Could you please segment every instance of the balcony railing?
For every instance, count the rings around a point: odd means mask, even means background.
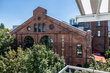
[[[68,65],[62,69],[59,73],[74,73],[71,70],[74,70],[74,72],[76,71],[80,71],[80,73],[82,73],[82,72],[84,73],[84,72],[87,72],[87,73],[110,73],[110,72],[104,72],[105,71],[93,70],[93,69],[89,69],[89,68],[81,68],[82,67],[70,66],[70,65]],[[68,72],[65,71],[68,69]],[[84,71],[84,72],[83,71]]]

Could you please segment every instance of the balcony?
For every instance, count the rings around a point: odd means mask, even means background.
[[[62,69],[59,73],[110,73],[110,72],[106,72],[97,70],[86,68],[79,67],[67,65],[67,66]]]

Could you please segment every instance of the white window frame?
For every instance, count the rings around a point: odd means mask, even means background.
[[[98,31],[98,34],[97,34],[99,38],[101,35],[101,31]]]
[[[82,45],[81,44],[77,44],[77,57],[82,57],[83,56]],[[81,47],[80,49],[78,47]],[[81,54],[81,56],[78,55]],[[80,51],[81,50],[81,51]]]

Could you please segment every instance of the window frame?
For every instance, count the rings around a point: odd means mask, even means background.
[[[87,22],[86,24],[86,28],[89,29],[90,25],[90,22]]]
[[[101,21],[98,21],[97,24],[98,27],[102,26],[101,25]]]
[[[82,44],[77,44],[76,49],[76,55],[78,58],[82,58],[83,57],[83,53]],[[81,53],[80,51],[81,55],[81,56],[78,54],[79,50],[78,49],[78,45],[80,45],[81,49]]]
[[[37,19],[39,22],[41,19],[40,15]]]
[[[46,32],[46,25],[47,24],[43,23],[42,30],[44,32]],[[45,30],[44,31],[44,29],[45,29]]]
[[[38,32],[39,32],[43,31],[41,29],[41,24],[38,24]]]
[[[27,30],[30,31],[31,29],[30,25],[29,27],[28,25]],[[30,28],[30,29],[29,30],[29,28]]]
[[[53,30],[54,29],[54,25],[52,24],[49,26],[50,30]]]
[[[37,32],[37,24],[34,24],[34,32]]]
[[[100,37],[101,37],[101,31],[99,29],[97,32],[97,36]]]

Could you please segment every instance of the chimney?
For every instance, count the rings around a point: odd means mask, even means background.
[[[47,10],[41,7],[36,8],[33,12],[33,16],[40,15],[38,14],[42,14],[46,15],[47,14]]]

